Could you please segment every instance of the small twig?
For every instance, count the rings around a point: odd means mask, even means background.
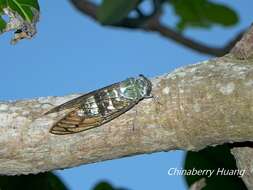
[[[137,7],[135,10],[139,16],[140,17],[145,17],[145,16],[139,8]]]
[[[190,186],[189,190],[201,190],[206,186],[206,182],[205,178],[201,178],[201,179],[195,182]]]
[[[167,26],[166,26],[159,22],[158,18],[160,17],[161,9],[160,5],[158,0],[154,1],[154,10],[150,15],[142,17],[136,18],[129,18],[123,19],[120,23],[116,23],[109,26],[117,27],[121,27],[131,29],[139,29],[152,32],[156,32],[166,38],[174,41],[182,45],[194,50],[198,52],[215,56],[222,56],[229,52],[234,45],[242,36],[243,32],[241,32],[235,36],[232,40],[222,47],[212,47],[187,37],[180,33]],[[88,16],[97,21],[97,17],[96,14],[98,6],[94,3],[87,0],[70,0],[71,3],[81,12]]]
[[[253,188],[253,161],[252,163],[253,149],[250,147],[236,147],[232,149],[231,148],[231,153],[232,153],[236,160],[237,167],[242,171],[244,170],[245,172],[243,176],[241,176],[244,183],[247,187],[250,190],[252,190]]]

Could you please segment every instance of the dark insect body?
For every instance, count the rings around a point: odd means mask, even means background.
[[[91,92],[76,98],[54,108],[45,114],[49,114],[54,112],[58,112],[63,110],[70,109],[69,113],[53,125],[53,126],[50,130],[51,133],[59,135],[70,134],[79,132],[100,126],[110,121],[124,113],[130,109],[143,99],[151,97],[152,84],[145,76],[141,75],[139,77],[133,78],[129,78],[121,82],[117,83],[111,85]]]

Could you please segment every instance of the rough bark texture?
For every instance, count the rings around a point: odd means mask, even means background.
[[[231,152],[234,156],[236,160],[238,168],[246,171],[244,176],[242,176],[242,178],[245,184],[249,190],[253,190],[253,162],[251,161],[253,156],[252,142],[248,143],[245,143],[246,147],[240,147],[242,148],[237,147],[232,149]],[[252,62],[253,58],[253,26],[251,26],[249,30],[244,34],[242,39],[232,48],[231,53],[232,55],[238,59],[245,60],[249,60],[247,61]]]
[[[173,72],[153,79],[153,93],[156,98],[155,100],[149,99],[141,101],[136,107],[112,121],[100,127],[83,132],[71,135],[58,136],[49,133],[49,128],[67,112],[56,113],[45,116],[42,114],[51,108],[72,98],[76,97],[76,95],[61,97],[49,97],[13,102],[0,102],[0,109],[0,157],[1,161],[0,170],[1,174],[13,175],[35,173],[62,168],[72,167],[77,165],[139,154],[178,149],[189,150],[198,150],[209,145],[215,145],[229,142],[252,141],[253,137],[253,87],[253,63],[247,60],[238,60],[228,55],[226,57],[215,59],[178,69]]]
[[[231,53],[237,57],[237,58],[242,59],[253,59],[253,28],[252,30],[253,26],[252,24],[251,29],[250,29],[246,32],[241,40],[232,48]]]
[[[231,151],[235,158],[237,163],[237,167],[241,170],[245,170],[245,175],[243,176],[243,180],[248,189],[253,189],[253,153],[253,149],[249,147],[245,147],[243,148],[233,148],[232,151]]]

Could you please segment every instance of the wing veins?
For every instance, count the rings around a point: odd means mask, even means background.
[[[120,82],[116,83],[115,83],[102,88],[97,90],[92,91],[88,93],[75,98],[60,105],[53,108],[44,114],[45,115],[52,113],[61,111],[65,109],[75,108],[78,107],[83,100],[84,99],[89,97],[98,92],[102,91],[106,89],[109,89],[120,84]]]
[[[51,133],[59,135],[62,135],[76,133],[83,131],[88,130],[92,128],[98,127],[110,121],[124,113],[130,109],[135,105],[139,102],[138,101],[134,101],[127,106],[122,108],[121,109],[114,112],[108,114],[103,120],[97,121],[93,123],[84,123],[85,119],[85,117],[80,123],[71,125],[72,127],[65,126],[66,127],[61,127],[61,123],[74,111],[72,111],[54,125],[50,130]],[[60,130],[58,129],[64,128],[65,131]],[[73,127],[74,126],[72,125],[76,126],[77,127]]]

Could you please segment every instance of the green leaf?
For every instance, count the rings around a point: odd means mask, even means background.
[[[209,177],[206,175],[185,175],[186,182],[190,186],[196,181],[204,177],[206,178],[206,186],[202,190],[225,189],[236,190],[240,189],[241,190],[245,190],[247,189],[244,184],[242,180],[238,176],[234,175],[217,175],[217,171],[220,169],[229,170],[237,170],[236,163],[234,157],[231,155],[229,147],[226,144],[221,146],[211,147],[202,150],[198,152],[187,152],[185,160],[184,169],[189,170],[193,170],[194,167],[197,171],[204,170],[214,170],[214,174]]]
[[[5,190],[15,190],[19,189],[32,190],[43,190],[47,189],[48,190],[67,190],[67,188],[61,180],[55,175],[52,173],[48,172],[46,173],[42,173],[35,175],[31,175],[11,176],[0,176],[0,189]]]
[[[3,8],[7,6],[7,1],[5,0],[0,0],[0,14],[2,12]]]
[[[98,185],[97,183],[93,189],[94,190],[115,190],[112,185],[107,182],[99,182]]]
[[[183,30],[187,27],[198,27],[207,28],[214,24],[219,24],[223,26],[231,26],[237,23],[239,19],[235,11],[228,7],[220,4],[210,2],[207,0],[171,0],[169,1],[168,1],[172,6],[174,8],[175,14],[179,16],[179,22],[177,23],[177,27],[179,30]]]
[[[35,10],[39,11],[39,6],[37,0],[6,0],[8,6],[13,10],[19,13],[20,16],[27,21],[32,22],[34,14],[34,13],[33,9],[37,9]]]
[[[2,18],[1,16],[0,19],[0,34],[3,30],[4,28],[5,30],[6,24],[6,23]]]
[[[215,23],[220,24],[224,26],[229,26],[233,25],[237,23],[239,19],[236,13],[231,9],[223,5],[220,5],[212,3],[208,3],[206,6],[205,11],[207,19]]]
[[[91,189],[94,190],[126,190],[128,189],[122,188],[116,188],[114,187],[109,183],[105,181],[101,181],[103,182],[100,182],[94,186],[95,187]]]
[[[107,25],[114,24],[118,22],[127,17],[130,12],[137,6],[140,1],[141,0],[103,0],[103,1],[98,10],[97,16],[100,23]]]
[[[0,34],[4,31],[6,32],[15,30],[15,32],[12,39],[11,40],[11,44],[15,44],[19,41],[26,38],[29,39],[33,38],[37,31],[36,26],[37,21],[38,23],[39,17],[39,7],[38,0],[0,0]],[[1,15],[5,15],[10,18],[6,22],[2,19]]]

